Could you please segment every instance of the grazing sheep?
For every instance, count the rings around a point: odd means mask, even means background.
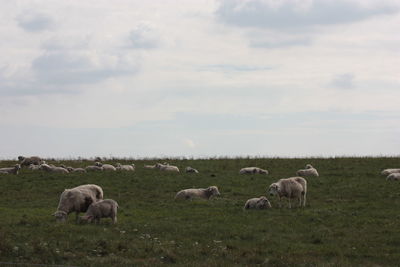
[[[17,164],[13,167],[0,168],[0,172],[4,174],[13,174],[17,175],[20,169],[21,169],[21,165],[19,164]]]
[[[168,164],[164,164],[158,163],[154,166],[157,168],[162,171],[176,172],[180,172],[178,167],[177,166],[173,166]]]
[[[175,199],[182,199],[186,200],[190,199],[191,200],[194,198],[198,198],[209,199],[213,196],[218,196],[221,194],[216,186],[210,186],[210,187],[203,189],[205,188],[195,189],[185,189],[180,191],[176,194]]]
[[[46,171],[46,172],[63,173],[68,173],[70,172],[66,169],[62,167],[58,167],[53,165],[44,164],[41,164],[39,169],[42,170]]]
[[[66,167],[66,169],[70,172],[74,172],[85,173],[88,171],[84,170],[86,169],[80,168]]]
[[[97,162],[96,161],[95,166],[102,167],[104,171],[116,171],[116,169],[113,165],[109,164],[102,164],[101,162]]]
[[[98,166],[96,166],[90,165],[92,166],[88,166],[84,169],[89,172],[90,171],[103,171],[103,168]]]
[[[268,175],[268,171],[257,167],[245,167],[247,168],[242,168],[239,172],[239,174],[264,174]]]
[[[156,169],[156,165],[146,165],[145,163],[144,168],[147,169]]]
[[[249,209],[265,209],[270,208],[272,207],[269,201],[266,197],[262,196],[258,198],[252,198],[247,200],[244,207],[244,210]]]
[[[386,179],[387,180],[400,180],[400,173],[392,173],[388,175]]]
[[[198,170],[193,168],[189,166],[187,168],[186,166],[185,172],[188,173],[199,173],[199,171]]]
[[[35,156],[24,158],[26,157],[20,156],[18,158],[20,161],[21,167],[25,166],[29,166],[30,164],[39,165],[45,162],[39,157]]]
[[[133,171],[135,170],[135,166],[134,164],[130,165],[122,165],[119,163],[116,164],[116,169],[122,171]]]
[[[80,212],[86,212],[89,206],[93,203],[103,199],[103,191],[101,187],[97,185],[91,184],[86,184],[70,189],[65,189],[61,195],[57,211],[53,214],[59,222],[65,222],[67,218],[69,213],[76,212],[76,220],[78,220],[78,216]]]
[[[312,176],[319,177],[319,175],[317,171],[311,164],[307,164],[305,169],[301,169],[296,172],[296,175],[299,176],[304,176],[302,177],[308,176]]]
[[[400,169],[393,168],[391,169],[386,169],[381,172],[382,175],[386,175],[386,176],[391,174],[394,173],[400,173]]]
[[[299,202],[299,206],[305,206],[306,204],[307,182],[304,178],[300,177],[290,177],[292,178],[280,179],[277,183],[272,183],[269,187],[268,192],[271,196],[276,194],[279,198],[279,207],[281,207],[281,198],[284,197],[288,198],[289,208],[291,208],[291,204],[290,200],[298,198]]]
[[[85,215],[80,217],[80,220],[89,222],[90,223],[94,221],[95,223],[99,223],[101,218],[106,218],[108,217],[112,219],[114,225],[117,221],[117,211],[118,207],[119,207],[117,202],[111,199],[104,199],[106,200],[101,200],[97,202],[92,203],[88,208],[85,214]]]

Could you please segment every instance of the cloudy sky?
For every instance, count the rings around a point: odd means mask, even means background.
[[[131,157],[190,156],[198,157],[219,156],[287,156],[400,155],[400,0],[366,0],[162,0],[140,1],[130,0],[62,1],[40,0],[0,0],[0,158],[14,158],[19,155],[37,155],[47,157],[85,157],[100,156]]]

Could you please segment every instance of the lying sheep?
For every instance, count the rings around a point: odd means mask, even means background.
[[[90,165],[92,166],[88,166],[84,169],[89,172],[90,171],[103,171],[103,168],[98,166],[96,166]]]
[[[62,167],[58,167],[53,165],[43,164],[41,164],[39,169],[48,172],[60,173],[64,173],[65,174],[70,172],[66,169]]]
[[[116,171],[116,169],[113,165],[109,164],[102,164],[101,162],[97,162],[96,161],[95,166],[102,167],[103,171]]]
[[[400,180],[400,173],[392,173],[388,175],[386,179],[387,180]]]
[[[317,171],[311,164],[307,164],[305,168],[306,169],[301,169],[296,172],[296,175],[299,176],[304,176],[302,177],[308,176],[312,176],[319,177],[319,175]]]
[[[80,217],[80,220],[89,222],[90,223],[94,221],[95,223],[99,223],[101,218],[111,218],[114,225],[117,221],[117,211],[118,207],[119,207],[117,202],[111,199],[105,199],[91,204],[88,208],[85,214],[85,215]]]
[[[196,189],[185,189],[180,191],[176,194],[175,199],[178,199],[191,200],[194,198],[198,198],[207,199],[207,200],[214,196],[218,196],[221,194],[216,186],[210,186],[210,187],[203,189],[204,188]]]
[[[258,198],[252,198],[247,200],[244,207],[244,210],[251,209],[265,209],[270,208],[272,207],[269,201],[266,197],[262,196]]]
[[[180,172],[178,167],[177,166],[173,166],[168,164],[164,164],[158,163],[154,166],[157,168],[161,171],[178,172]]]
[[[186,166],[185,172],[188,173],[199,173],[199,171],[198,170],[193,168],[189,166],[187,168]]]
[[[245,167],[247,168],[242,168],[239,172],[239,174],[264,174],[268,175],[268,171],[260,168],[258,167]]]
[[[29,170],[40,170],[40,165],[38,165],[30,164],[28,167]]]
[[[400,173],[400,169],[392,168],[390,169],[386,169],[381,172],[381,174],[386,176],[391,174],[394,173]]]
[[[20,169],[21,169],[21,165],[19,164],[17,164],[13,167],[0,168],[0,172],[3,174],[13,174],[17,175]]]
[[[281,207],[281,198],[284,197],[288,198],[289,208],[291,208],[291,204],[290,200],[298,198],[299,202],[299,206],[305,207],[306,203],[307,182],[304,178],[300,177],[290,177],[292,178],[281,179],[277,182],[270,185],[268,191],[269,195],[277,195],[279,198],[279,207]]]
[[[73,172],[85,173],[88,171],[84,170],[86,169],[80,168],[66,167],[66,168],[70,173]]]
[[[146,165],[145,163],[144,168],[147,169],[156,169],[156,165]]]
[[[35,156],[24,158],[26,157],[20,156],[17,158],[21,161],[20,162],[21,167],[25,166],[29,166],[30,164],[39,165],[45,162],[39,157]]]
[[[122,171],[133,171],[135,170],[135,166],[134,164],[130,165],[122,165],[119,163],[116,164],[116,169]]]
[[[65,189],[61,195],[57,211],[53,214],[59,222],[65,222],[67,218],[69,213],[76,212],[76,220],[78,220],[78,216],[80,212],[86,212],[89,206],[93,203],[103,199],[103,191],[101,187],[97,185],[91,184],[86,184],[70,189]]]

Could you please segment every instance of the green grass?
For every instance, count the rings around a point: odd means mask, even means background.
[[[180,266],[250,266],[255,265],[284,266],[398,266],[400,259],[400,183],[387,181],[379,172],[385,168],[400,166],[400,158],[358,158],[300,159],[260,158],[193,160],[169,160],[170,164],[179,166],[183,170],[187,165],[199,169],[200,174],[175,174],[143,169],[143,164],[150,164],[156,161],[134,161],[137,167],[135,172],[71,174],[65,175],[22,170],[18,176],[10,175],[0,175],[0,262],[70,265],[75,266],[150,266],[174,264]],[[110,219],[103,219],[100,225],[75,225],[75,214],[70,214],[67,224],[57,224],[51,214],[56,210],[60,194],[64,189],[87,183],[99,184],[103,189],[106,198],[113,198],[119,203],[118,224],[112,225]],[[243,212],[242,208],[247,199],[265,195],[267,186],[281,178],[289,177],[309,162],[317,168],[321,177],[308,179],[307,207],[303,209],[288,209],[286,203],[283,209],[277,209],[277,199],[268,196],[274,208],[268,210]],[[207,201],[174,201],[174,195],[181,189],[206,186],[218,185],[222,197]],[[259,166],[269,170],[270,176],[258,175],[243,176],[238,174],[239,169],[247,166]],[[91,162],[65,161],[66,165],[85,166]],[[0,166],[12,166],[16,162],[2,161]]]

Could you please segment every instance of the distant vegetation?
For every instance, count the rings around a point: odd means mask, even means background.
[[[107,172],[56,174],[22,169],[19,175],[0,175],[0,262],[79,266],[155,266],[163,264],[175,264],[179,266],[231,266],[235,265],[304,266],[398,266],[400,259],[400,182],[388,182],[380,173],[383,168],[400,167],[400,157],[381,158],[300,158],[294,159],[272,158],[204,159],[159,159],[181,168],[180,174],[143,169],[143,164],[154,164],[156,160],[139,160],[133,161],[117,159],[108,160],[103,163],[136,163],[136,172]],[[115,199],[120,205],[117,225],[112,225],[110,219],[103,219],[100,225],[76,224],[71,213],[67,224],[58,224],[52,216],[58,204],[60,194],[64,189],[92,182],[103,187],[105,198]],[[273,209],[243,211],[244,202],[250,198],[265,195],[267,186],[279,179],[294,176],[296,170],[303,168],[308,162],[318,169],[320,177],[308,178],[307,206],[303,209],[278,208],[276,199],[269,196]],[[182,189],[205,187],[217,185],[222,196],[213,200],[174,201],[175,193]],[[256,166],[269,170],[270,175],[238,175],[241,167]],[[69,160],[49,163],[83,168],[93,161]],[[200,174],[185,174],[184,169],[188,165],[200,170]],[[0,167],[13,166],[17,161],[0,161]]]

